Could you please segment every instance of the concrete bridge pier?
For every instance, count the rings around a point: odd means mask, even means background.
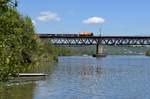
[[[102,45],[97,44],[96,47],[96,54],[102,54],[103,53],[103,49]]]
[[[96,47],[96,54],[93,55],[93,57],[105,57],[106,56],[103,52],[103,46],[99,44],[97,44]]]

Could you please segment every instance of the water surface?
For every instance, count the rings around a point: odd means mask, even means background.
[[[38,81],[28,84],[22,85],[18,85],[11,87],[10,87],[1,95],[2,99],[150,99],[150,58],[145,56],[108,56],[105,58],[99,58],[97,59],[90,56],[72,56],[70,57],[60,57],[59,60],[58,64],[55,65],[53,69],[46,69],[46,72],[51,71],[44,81],[42,80]],[[9,98],[6,97],[9,96]]]

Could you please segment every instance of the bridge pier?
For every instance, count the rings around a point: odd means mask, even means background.
[[[96,54],[93,55],[93,57],[105,57],[106,56],[103,52],[103,46],[99,44],[97,44],[96,47]]]
[[[102,45],[97,44],[96,47],[96,54],[102,54],[103,53],[103,49]]]

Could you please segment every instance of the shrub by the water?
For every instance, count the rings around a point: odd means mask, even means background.
[[[48,41],[44,42],[44,41],[39,40],[37,36],[35,36],[35,32],[33,24],[31,19],[29,18],[31,17],[21,15],[16,9],[9,4],[14,0],[0,0],[0,81],[6,81],[8,80],[10,76],[14,75],[14,77],[17,73],[22,72],[28,71],[35,67],[40,61],[38,60],[54,61],[58,61],[58,56],[65,55],[67,55],[71,53],[68,49],[67,51],[64,47],[58,49],[50,44],[48,44]]]
[[[146,51],[145,55],[148,56],[150,56],[150,50]]]
[[[16,9],[11,7],[8,3],[12,1],[10,0],[0,0],[0,81],[7,81],[10,75],[14,75],[19,72],[26,70],[33,62],[33,61],[32,57],[35,51],[37,46],[36,42],[33,38],[34,33],[34,27],[31,20],[28,16],[22,16]]]

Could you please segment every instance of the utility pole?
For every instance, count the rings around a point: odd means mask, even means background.
[[[100,28],[99,28],[100,38],[101,36],[102,29]]]

